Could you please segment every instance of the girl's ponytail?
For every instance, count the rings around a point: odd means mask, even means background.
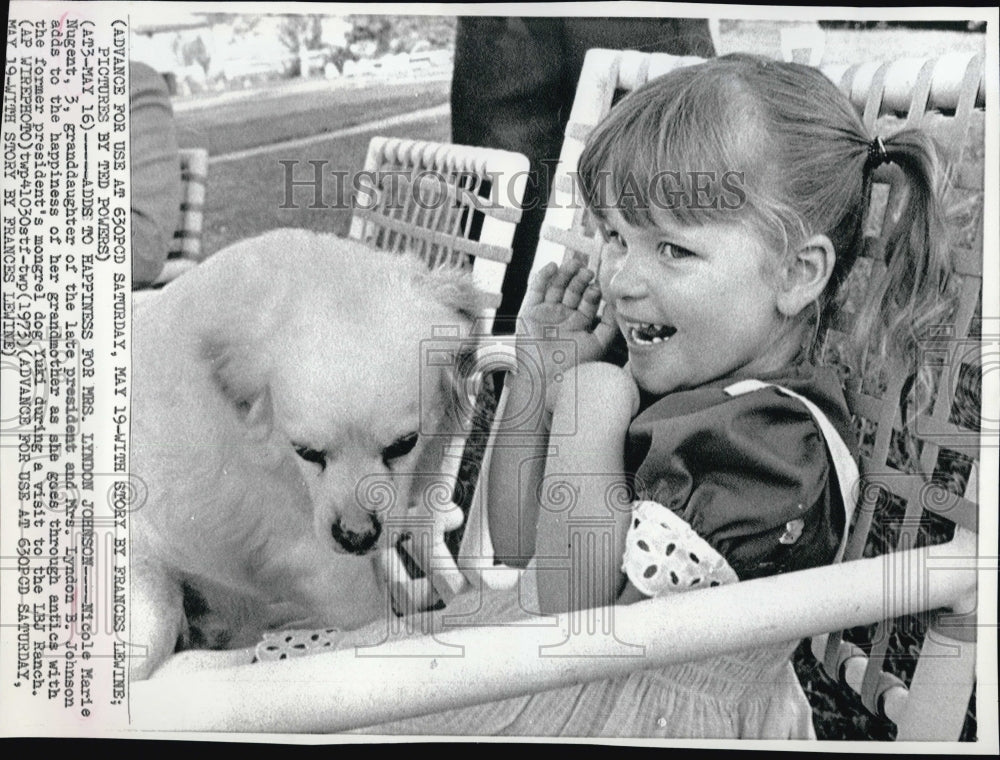
[[[868,347],[865,363],[865,375],[882,370],[894,373],[903,372],[910,378],[914,396],[911,414],[923,409],[931,399],[932,385],[928,366],[921,366],[920,356],[921,342],[931,336],[931,328],[948,319],[951,303],[947,293],[951,264],[941,203],[940,184],[943,178],[934,144],[925,133],[908,128],[883,141],[878,137],[872,143],[866,168],[866,187],[870,190],[873,167],[882,162],[896,164],[906,181],[900,204],[886,209],[882,231],[885,271],[880,290],[862,306],[855,327],[855,345]]]

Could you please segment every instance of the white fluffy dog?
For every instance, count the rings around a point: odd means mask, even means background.
[[[133,659],[131,679],[145,678],[169,656],[186,628],[184,590],[203,601],[223,627],[228,647],[251,645],[264,630],[290,624],[354,628],[388,612],[387,594],[371,555],[380,542],[383,492],[365,486],[381,479],[400,502],[420,497],[421,473],[438,473],[444,437],[427,434],[429,421],[448,426],[454,395],[452,367],[423,367],[421,346],[436,326],[458,328],[464,336],[478,307],[478,294],[465,274],[429,271],[412,258],[379,252],[347,239],[295,230],[278,230],[229,247],[136,307],[134,315],[132,472],[148,486],[148,500],[133,511],[131,532],[132,602],[131,643],[147,647],[147,657]]]

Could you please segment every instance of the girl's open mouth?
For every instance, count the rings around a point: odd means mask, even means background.
[[[625,325],[625,335],[629,343],[640,346],[648,346],[663,343],[676,333],[676,328],[669,325],[627,321]]]

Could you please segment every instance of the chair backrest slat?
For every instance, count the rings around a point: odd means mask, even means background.
[[[918,417],[906,432],[919,452],[915,461],[903,462],[908,454],[899,450],[903,436],[898,400],[908,378],[895,378],[878,394],[870,377],[868,393],[850,396],[852,410],[865,430],[876,429],[873,446],[862,462],[866,480],[859,517],[845,559],[859,558],[880,542],[883,550],[904,550],[927,540],[934,517],[974,531],[977,525],[977,505],[963,484],[950,487],[941,481],[940,462],[944,450],[966,456],[972,467],[978,459],[978,436],[952,419],[962,359],[953,355],[956,349],[980,345],[969,333],[981,291],[982,254],[981,139],[975,125],[981,117],[982,60],[975,56],[953,56],[935,61],[904,61],[847,70],[839,84],[863,112],[864,121],[875,133],[886,134],[908,127],[922,127],[937,139],[945,158],[951,162],[952,190],[945,203],[965,204],[973,231],[971,244],[952,244],[957,305],[947,324],[939,328],[940,344],[929,340],[919,361],[940,365],[937,394],[930,411]],[[886,679],[883,670],[894,656],[890,644],[901,637],[920,639],[922,632],[913,617],[881,622],[870,634],[870,644],[860,696],[867,709],[883,715]],[[841,662],[841,634],[829,635],[823,664],[831,674],[838,674]],[[874,182],[886,180],[885,208],[892,210],[898,192],[891,165],[878,173]],[[885,268],[876,262],[866,262],[869,285],[877,291]],[[892,515],[897,523],[895,540],[874,535],[875,526],[882,528]],[[866,254],[882,255],[881,245],[867,245]],[[960,726],[944,729],[957,735]],[[869,234],[881,234],[879,223]]]
[[[521,213],[520,204],[527,178],[528,160],[519,154],[497,150],[398,138],[373,137],[363,168],[373,185],[365,188],[367,197],[360,198],[352,219],[349,236],[389,250],[414,253],[432,266],[469,267],[478,286],[488,295],[489,308],[483,327],[490,325],[499,302],[502,283],[511,255],[511,241]]]

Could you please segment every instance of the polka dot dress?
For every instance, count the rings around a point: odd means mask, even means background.
[[[256,645],[255,655],[257,661],[265,662],[289,659],[315,653],[324,650],[332,650],[337,648],[337,644],[343,637],[343,632],[333,628],[314,630],[291,630],[266,632],[262,641]]]
[[[632,519],[627,536],[622,568],[631,582],[640,592],[651,597],[738,582],[738,576],[721,555],[717,552],[682,519],[670,510],[654,501],[641,501],[633,504]]]

